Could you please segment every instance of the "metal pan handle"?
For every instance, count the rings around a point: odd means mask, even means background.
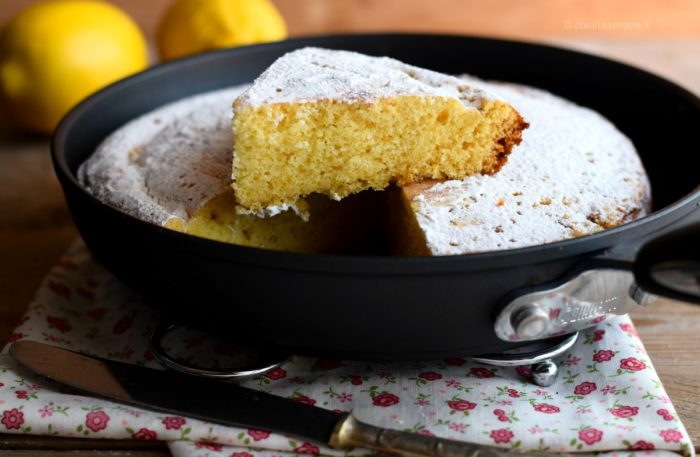
[[[578,268],[568,276],[554,283],[518,291],[505,298],[503,306],[496,317],[494,331],[501,340],[513,342],[535,341],[583,330],[617,315],[625,314],[640,306],[645,306],[654,302],[658,296],[700,304],[700,223],[695,223],[657,236],[642,245],[633,261],[604,258],[595,258]]]
[[[694,224],[665,234],[651,240],[641,247],[634,263],[634,276],[637,283],[643,290],[656,295],[692,303],[700,304],[700,224]]]

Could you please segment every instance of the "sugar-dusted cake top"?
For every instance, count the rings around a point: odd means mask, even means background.
[[[239,86],[185,98],[157,109],[127,123],[104,140],[93,154],[79,169],[79,179],[93,195],[105,202],[121,209],[132,215],[157,224],[164,224],[171,216],[186,219],[208,201],[230,188],[231,153],[233,142],[231,127],[231,102],[248,86]]]
[[[646,173],[631,141],[610,122],[597,113],[544,91],[519,85],[488,83],[465,77],[467,83],[484,86],[488,90],[505,98],[529,121],[530,127],[523,134],[522,142],[511,155],[507,164],[495,175],[481,175],[436,184],[428,190],[417,190],[412,203],[415,216],[426,236],[428,248],[434,255],[455,254],[530,246],[557,241],[592,233],[628,222],[645,214],[650,202],[650,190]]]
[[[429,70],[409,65],[388,57],[373,57],[353,52],[308,47],[287,53],[274,62],[237,101],[237,106],[257,106],[273,103],[297,103],[318,100],[337,100],[351,102],[371,101],[379,98],[412,95],[458,98],[464,105],[479,109],[483,100],[496,98],[482,90],[472,87],[464,80]]]
[[[523,133],[523,140],[499,173],[489,176],[474,176],[461,181],[448,181],[420,192],[414,201],[415,213],[434,255],[512,248],[551,242],[601,230],[605,225],[625,222],[643,214],[649,204],[650,192],[646,175],[632,143],[608,121],[598,114],[540,90],[510,84],[494,84],[466,78],[467,84],[480,85],[508,99],[530,122],[530,128]],[[232,141],[230,104],[247,86],[242,86],[186,98],[155,110],[126,124],[108,137],[79,171],[80,180],[96,197],[137,217],[159,224],[171,217],[187,218],[208,201],[229,189]]]

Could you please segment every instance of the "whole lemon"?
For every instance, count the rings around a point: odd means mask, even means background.
[[[37,132],[50,133],[64,114],[85,97],[108,84],[146,67],[148,62],[147,45],[138,27],[125,13],[110,4],[95,0],[56,0],[36,3],[20,12],[8,22],[0,34],[0,101],[19,124]]]
[[[269,0],[176,0],[167,11],[161,21],[157,34],[157,44],[161,59],[168,60],[208,50],[284,39],[287,35],[286,26],[284,20],[274,5]]]

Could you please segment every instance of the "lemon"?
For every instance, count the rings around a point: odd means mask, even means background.
[[[162,59],[168,60],[208,50],[284,39],[287,35],[286,26],[283,18],[273,4],[267,0],[176,0],[165,14],[160,24],[157,34],[157,46]]]
[[[8,22],[0,34],[0,102],[19,124],[37,132],[50,133],[64,114],[85,97],[106,85],[146,67],[148,62],[147,47],[142,34],[134,22],[123,12],[110,4],[95,0],[57,0],[40,2],[24,9]]]

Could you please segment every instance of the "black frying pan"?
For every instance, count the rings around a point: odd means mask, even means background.
[[[698,300],[699,228],[679,230],[700,219],[699,173],[695,163],[698,152],[696,131],[700,125],[700,99],[680,87],[646,72],[613,61],[547,46],[472,37],[392,34],[307,38],[209,53],[155,67],[105,89],[86,100],[64,119],[51,142],[54,164],[77,227],[95,256],[118,278],[172,316],[240,338],[260,337],[299,352],[369,359],[415,359],[468,355],[507,350],[524,343],[497,336],[494,325],[509,302],[527,288],[553,287],[590,268],[633,270],[640,287],[630,292],[638,295],[642,289],[686,300]],[[627,225],[593,235],[540,246],[488,253],[428,258],[368,256],[303,255],[237,246],[193,237],[138,220],[91,197],[76,180],[76,170],[106,136],[126,122],[161,105],[197,93],[252,81],[279,56],[293,49],[309,45],[390,56],[412,64],[451,74],[469,73],[487,79],[511,81],[540,87],[601,112],[634,141],[651,179],[655,206],[654,213]],[[514,328],[523,319],[532,324],[524,334],[534,335],[543,318],[536,302],[533,315],[520,313],[505,320]],[[642,251],[636,264],[631,263],[640,247],[654,238]],[[672,237],[661,235],[674,228]]]

